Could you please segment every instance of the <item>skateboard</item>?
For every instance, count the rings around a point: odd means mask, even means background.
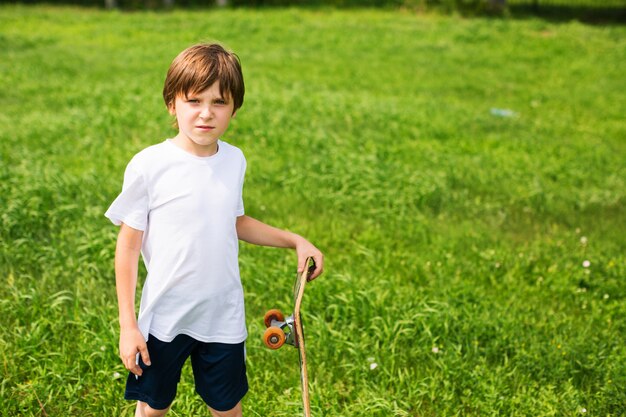
[[[301,377],[303,408],[305,417],[311,416],[308,386],[308,379],[306,363],[306,355],[304,339],[304,334],[301,313],[301,307],[305,286],[314,270],[315,270],[315,264],[312,258],[307,258],[305,265],[307,266],[303,273],[298,273],[294,284],[293,294],[294,300],[294,313],[286,318],[280,310],[273,309],[266,312],[264,319],[265,324],[267,328],[263,336],[263,340],[266,346],[272,349],[278,349],[286,343],[297,347],[299,352],[300,373]]]

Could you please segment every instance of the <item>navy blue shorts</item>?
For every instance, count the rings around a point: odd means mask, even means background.
[[[218,411],[227,411],[235,407],[248,391],[248,383],[246,375],[244,342],[237,344],[209,343],[200,342],[187,335],[178,335],[170,342],[162,342],[150,334],[147,344],[151,366],[146,366],[140,358],[139,364],[144,374],[137,379],[134,374],[129,373],[126,386],[125,396],[126,400],[137,400],[147,403],[151,408],[160,410],[168,408],[174,400],[183,365],[187,358],[191,356],[196,391],[209,406]]]

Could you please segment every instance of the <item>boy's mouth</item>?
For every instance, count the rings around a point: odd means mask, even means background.
[[[205,125],[197,125],[196,128],[203,130],[211,130],[215,128],[213,126]]]

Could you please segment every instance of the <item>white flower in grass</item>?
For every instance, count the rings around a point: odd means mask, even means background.
[[[368,357],[367,360],[369,363],[369,368],[371,371],[375,370],[378,366],[379,365],[375,362],[375,358],[373,357]]]
[[[440,350],[437,346],[433,346],[432,349],[432,353],[438,354],[439,352],[440,354]]]
[[[583,246],[587,245],[588,242],[588,238],[586,236],[582,236],[580,239],[580,242]]]
[[[116,380],[120,378],[121,376],[122,375],[118,372],[114,372],[112,376],[112,379]]]
[[[583,267],[585,268],[589,268],[591,264],[592,263],[588,260],[584,260],[582,264]]]
[[[585,414],[587,411],[587,409],[585,408],[581,408],[580,411],[581,414]]]

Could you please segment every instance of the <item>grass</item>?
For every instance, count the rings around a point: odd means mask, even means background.
[[[120,13],[86,9],[0,6],[0,277],[0,353],[2,357],[1,416],[132,416],[132,405],[122,400],[124,370],[117,356],[117,310],[112,267],[116,230],[102,215],[120,188],[124,166],[135,152],[173,134],[160,94],[166,69],[178,51],[197,41],[218,39],[240,54],[247,83],[246,100],[225,138],[243,149],[249,161],[245,192],[247,213],[271,224],[299,232],[320,246],[327,256],[327,273],[308,287],[305,303],[313,411],[315,416],[626,416],[625,187],[626,128],[623,120],[626,61],[625,28],[541,21],[473,19],[372,10],[226,10]],[[249,392],[244,401],[246,416],[299,416],[300,394],[296,350],[269,351],[261,345],[263,313],[274,306],[289,312],[295,257],[290,251],[241,245],[241,268],[247,303]],[[171,415],[209,415],[192,386],[187,367]],[[513,110],[513,117],[495,116],[493,109]]]

